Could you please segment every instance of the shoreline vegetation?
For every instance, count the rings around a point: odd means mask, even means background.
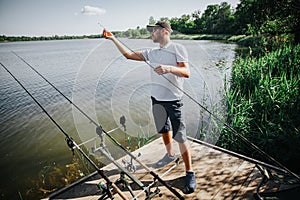
[[[12,36],[0,35],[0,43],[16,42],[29,41],[40,41],[59,40],[63,40],[84,39],[94,39],[103,38],[101,33],[98,35],[93,35],[71,36],[60,36],[56,35],[54,36],[38,36],[40,37],[35,36],[31,37],[32,36]],[[171,39],[188,40],[216,40],[232,42],[237,42],[240,40],[247,38],[253,37],[254,36],[241,35],[219,34],[188,34],[176,33],[171,35]],[[132,32],[136,30],[130,29],[126,31],[120,31],[112,32],[115,36],[120,38],[139,39],[150,39],[150,33],[134,35],[133,36],[132,34],[127,32]]]

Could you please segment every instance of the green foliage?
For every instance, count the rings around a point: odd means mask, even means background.
[[[241,0],[236,9],[235,15],[236,19],[237,29],[237,33],[241,33],[254,35],[258,35],[262,34],[266,35],[275,35],[285,33],[294,33],[299,32],[299,28],[300,10],[300,3],[295,0],[283,0],[279,1],[269,0]]]
[[[127,146],[126,148],[133,151],[138,149],[147,144],[158,138],[158,135],[154,135],[147,137],[145,137],[145,135],[138,133],[137,137],[133,137],[129,135],[126,134]]]
[[[156,23],[155,19],[154,19],[152,15],[149,19],[149,24],[152,25]]]
[[[262,35],[265,37],[272,37],[276,35],[289,34],[294,34],[296,43],[299,43],[300,37],[300,3],[295,0],[285,0],[281,1],[265,0],[241,0],[236,9],[231,9],[231,5],[225,2],[220,4],[208,5],[206,9],[201,15],[200,11],[196,11],[191,14],[185,14],[180,17],[170,18],[172,19],[162,18],[159,20],[165,20],[170,22],[175,33],[190,34],[222,34],[239,35],[243,34],[261,37]],[[153,17],[151,17],[151,22],[155,21]]]
[[[114,35],[118,37],[135,38],[146,38],[150,37],[150,33],[148,32],[146,28],[141,28],[137,27],[137,29],[128,29],[127,31],[121,32],[113,32]]]
[[[211,34],[227,34],[231,33],[230,28],[231,30],[234,19],[233,13],[230,8],[230,4],[224,2],[219,5],[208,5],[202,16],[200,16],[200,11],[196,11],[191,14],[185,14],[178,18],[177,17],[169,19],[165,18],[163,19],[170,22],[173,29],[177,32],[185,34],[200,34],[204,33]]]
[[[249,57],[245,59],[238,59],[234,66],[232,74],[231,86],[227,94],[228,120],[232,127],[262,149],[283,163],[295,170],[299,170],[300,165],[296,166],[295,159],[300,159],[300,97],[299,93],[300,89],[300,45],[294,47],[288,45],[259,58]],[[233,150],[252,155],[257,155],[249,147],[244,145],[233,136],[229,131],[225,129],[219,143]]]
[[[67,186],[86,175],[91,173],[94,169],[92,167],[86,168],[82,166],[81,162],[85,162],[82,157],[79,156],[79,158],[73,157],[73,160],[69,164],[63,165],[58,165],[55,163],[48,164],[43,166],[36,177],[33,177],[25,181],[24,186],[24,192],[19,192],[19,195],[27,199],[41,199],[41,197],[45,197],[45,198],[58,189]],[[87,162],[84,165],[89,166]]]

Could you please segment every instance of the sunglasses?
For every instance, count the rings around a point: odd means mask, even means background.
[[[157,31],[157,30],[161,30],[162,28],[155,27],[157,28],[153,28],[151,32],[153,33]]]

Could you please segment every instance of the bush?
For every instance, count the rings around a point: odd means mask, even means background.
[[[227,93],[228,121],[236,131],[258,146],[263,150],[283,164],[288,165],[291,169],[300,170],[300,165],[295,163],[295,159],[299,160],[300,156],[300,97],[299,93],[300,89],[300,45],[294,47],[288,45],[275,51],[271,52],[260,58],[249,57],[244,59],[238,59],[234,65],[232,74],[231,87]],[[220,139],[219,144],[232,150],[249,155],[256,155],[257,153],[247,146],[243,145],[241,142],[237,142],[235,137],[231,134],[229,130],[224,129],[223,133]],[[265,159],[262,157],[256,157],[259,159]]]

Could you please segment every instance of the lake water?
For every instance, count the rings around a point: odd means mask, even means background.
[[[11,51],[22,57],[94,120],[102,126],[107,131],[119,126],[119,117],[126,116],[126,131],[120,130],[111,134],[124,145],[137,145],[129,142],[137,138],[147,139],[155,134],[151,110],[150,93],[151,81],[149,77],[151,68],[145,63],[127,60],[120,55],[116,48],[110,41],[102,39],[85,40],[42,41],[7,43],[0,44],[0,62],[6,66],[39,102],[68,134],[78,143],[82,142],[95,136],[95,126],[80,113],[65,99],[15,55]],[[85,162],[80,159],[75,159],[65,142],[64,136],[42,111],[32,99],[1,66],[0,71],[0,138],[0,154],[1,158],[0,185],[1,199],[38,199],[70,182],[70,178],[75,179],[94,170],[85,166]],[[222,101],[224,93],[224,81],[230,77],[231,66],[235,56],[235,45],[209,41],[189,41],[181,40],[176,42],[183,44],[188,49],[191,77],[185,81],[184,90],[205,107],[221,117],[223,116]],[[218,128],[211,116],[184,95],[186,125],[188,134],[213,143],[217,142]],[[158,46],[150,40],[143,40],[121,39],[127,46],[134,50]],[[107,140],[105,141],[112,155],[118,157],[122,155],[119,149]],[[107,164],[106,160],[99,159],[100,163]],[[91,149],[87,144],[86,149]]]

